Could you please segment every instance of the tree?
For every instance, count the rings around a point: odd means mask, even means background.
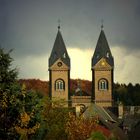
[[[140,85],[138,84],[132,85],[134,84],[130,83],[128,85],[122,84],[118,84],[118,83],[114,85],[114,89],[113,96],[116,103],[119,101],[120,101],[126,106],[133,106],[134,104],[134,106],[138,105],[136,106],[140,105],[140,101],[139,103],[140,97],[140,93],[139,95],[140,91]]]
[[[75,115],[70,113],[68,119],[68,120],[66,124],[66,133],[68,133],[68,139],[71,140],[85,140],[90,137],[91,133],[96,130],[96,126],[99,124],[97,124],[98,120],[96,117],[91,119],[85,119],[84,117],[80,116],[81,117],[76,117]]]
[[[48,97],[46,100],[45,98],[45,103],[43,111],[44,124],[45,124],[46,134],[44,138],[44,140],[57,140],[55,139],[60,140],[65,140],[67,139],[67,135],[65,131],[65,124],[66,124],[69,112],[72,111],[72,110],[66,107],[64,106],[66,106],[66,102],[64,100],[60,99],[56,99],[50,100]]]
[[[90,138],[87,140],[107,140],[107,138],[103,135],[104,134],[98,131],[93,133],[92,133]]]
[[[42,101],[42,96],[40,96],[37,92],[30,90],[32,91],[26,91],[26,86],[24,85],[22,85],[21,91],[21,95],[16,99],[19,99],[20,103],[19,114],[17,120],[17,121],[14,125],[14,129],[20,136],[20,140],[26,140],[30,139],[35,136],[37,131],[40,127],[41,117],[41,112],[42,104],[41,99]]]
[[[10,56],[10,52],[12,51],[7,52],[9,53],[4,53],[3,49],[0,48],[0,89],[4,91],[8,89],[16,82],[17,76],[17,72],[16,68],[14,69],[11,68],[11,63],[13,60]]]
[[[0,48],[0,121],[0,136],[2,140],[6,140],[23,139],[28,139],[29,135],[34,133],[39,126],[40,118],[40,108],[39,103],[40,105],[41,96],[35,92],[31,91],[26,91],[26,89],[24,85],[22,87],[18,84],[17,80],[17,76],[18,74],[16,69],[12,69],[11,67],[11,63],[13,59],[10,56],[10,50],[8,53],[4,53],[3,49]],[[26,134],[26,138],[22,137],[25,133],[26,131],[24,130],[30,130],[30,134]],[[21,131],[20,127],[21,128],[23,129]]]
[[[18,114],[14,107],[13,109],[12,100],[14,100],[16,93],[17,95],[17,90],[14,89],[18,89],[16,81],[17,75],[17,70],[15,69],[11,69],[11,63],[13,59],[10,56],[10,50],[8,53],[4,53],[4,50],[0,48],[0,121],[0,134],[3,139],[8,139],[6,138],[11,137],[11,133],[10,130],[12,126],[12,125],[16,120]]]

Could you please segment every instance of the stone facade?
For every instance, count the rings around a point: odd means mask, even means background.
[[[93,53],[92,62],[92,68],[91,66],[92,72],[92,100],[98,105],[102,107],[111,107],[113,102],[112,98],[113,88],[113,79],[114,63],[114,59],[111,53],[106,37],[103,29],[101,29],[101,32],[98,39],[94,54]]]
[[[66,106],[68,106],[69,101],[68,103],[70,96],[69,98],[70,84],[70,59],[64,42],[60,31],[60,27],[58,27],[58,31],[57,34],[51,54],[49,58],[49,72],[50,90],[50,97],[52,100],[57,98],[62,99],[66,101]]]
[[[68,66],[61,61],[61,59],[58,59],[51,67],[50,69],[51,73],[51,97],[54,98],[58,98],[63,99],[67,101],[68,101],[69,85],[69,80],[68,82],[69,78],[69,70]],[[64,89],[60,90],[56,90],[55,86],[55,82],[59,79],[60,79],[64,81]],[[61,66],[57,65],[60,63],[61,63]]]
[[[110,65],[108,64],[104,58],[103,58],[94,66],[93,70],[94,68],[94,78],[95,76],[94,82],[94,86],[95,100],[94,100],[97,105],[106,107],[108,106],[112,106],[112,69]],[[99,85],[100,79],[105,79],[107,82],[107,88],[105,89],[99,89]]]
[[[94,54],[92,60],[92,81],[93,85],[92,92],[92,96],[70,96],[70,59],[68,55],[67,50],[60,31],[60,27],[59,27],[55,42],[49,60],[50,83],[50,96],[52,99],[55,98],[63,99],[67,101],[67,102],[71,101],[72,102],[72,106],[74,107],[78,104],[85,104],[87,107],[93,99],[95,103],[100,106],[105,107],[111,107],[112,105],[112,101],[113,77],[113,73],[114,61],[109,47],[104,33],[103,28],[101,31]]]
[[[77,107],[75,106],[84,104],[85,106],[89,106],[91,102],[91,96],[71,96],[72,107]]]

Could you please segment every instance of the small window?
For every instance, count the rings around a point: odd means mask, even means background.
[[[109,52],[107,52],[106,55],[107,58],[109,58]]]
[[[65,84],[63,80],[62,79],[58,79],[57,81],[56,79],[55,86],[55,90],[57,91],[61,91],[65,90]]]
[[[64,53],[63,56],[63,58],[66,58],[66,53]]]
[[[99,54],[98,55],[97,53],[96,58],[99,58]]]
[[[98,85],[99,83],[98,88],[100,90],[108,90],[108,81],[105,79],[100,79]]]

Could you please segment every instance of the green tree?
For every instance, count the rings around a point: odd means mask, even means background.
[[[63,100],[58,99],[52,100],[51,101],[48,97],[46,100],[45,98],[45,102],[43,114],[44,122],[45,126],[46,134],[44,138],[44,140],[57,140],[55,139],[60,140],[65,140],[67,139],[67,135],[65,131],[65,124],[66,124],[69,112],[72,111],[72,110],[66,107],[64,106],[66,106],[66,102]]]
[[[12,69],[11,66],[13,60],[10,56],[10,51],[6,54],[3,49],[0,48],[0,121],[0,137],[2,140],[6,140],[23,139],[27,139],[31,134],[35,134],[34,133],[39,126],[40,118],[40,103],[41,97],[36,92],[30,91],[26,91],[26,90],[25,86],[22,86],[22,87],[18,84],[17,79],[18,74],[16,69]],[[21,128],[25,128],[25,129],[30,130],[30,134],[28,132],[27,138],[21,137],[25,134],[21,133],[20,127]]]
[[[136,106],[137,104],[137,106],[140,105],[140,93],[139,95],[140,91],[140,85],[138,84],[133,85],[132,83],[127,84],[129,85],[121,84],[116,83],[115,85],[114,83],[114,89],[113,96],[116,103],[118,103],[118,101],[120,101],[125,105],[127,106],[132,105]]]
[[[104,134],[98,131],[97,131],[92,133],[90,138],[87,140],[107,140],[107,138],[103,135]]]
[[[17,76],[17,72],[16,68],[12,69],[11,67],[13,59],[10,57],[10,52],[12,51],[7,52],[9,53],[4,53],[4,50],[0,48],[0,89],[4,91],[8,89],[16,82]]]
[[[4,50],[0,48],[0,121],[0,134],[2,139],[5,139],[12,138],[11,134],[12,135],[10,130],[13,124],[15,123],[18,113],[14,106],[16,106],[16,104],[12,102],[17,94],[18,90],[16,89],[20,88],[17,86],[17,80],[16,82],[17,76],[17,70],[11,68],[11,63],[13,60],[10,56],[10,50],[8,53],[4,53]]]
[[[20,140],[23,140],[32,139],[33,136],[36,135],[36,130],[40,128],[41,116],[41,111],[42,105],[41,103],[42,97],[38,95],[35,91],[26,91],[26,87],[24,84],[21,89],[20,101],[19,115],[17,121],[17,123],[15,123],[14,128],[16,131],[20,136]]]

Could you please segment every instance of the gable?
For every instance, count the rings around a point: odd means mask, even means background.
[[[61,59],[60,57],[50,68],[50,70],[69,70],[69,68]]]
[[[111,70],[112,68],[106,60],[105,58],[101,58],[95,65],[93,68],[93,69],[106,70]]]

